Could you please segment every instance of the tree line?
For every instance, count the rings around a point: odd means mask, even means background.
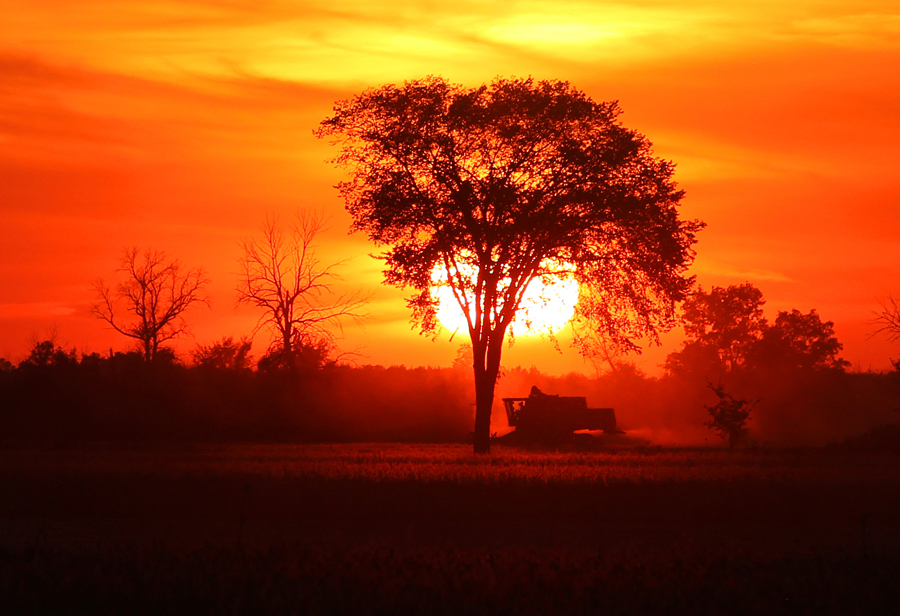
[[[28,357],[15,366],[5,361],[0,372],[0,446],[22,442],[76,443],[105,442],[362,442],[371,441],[464,442],[470,429],[471,413],[467,395],[470,384],[459,370],[418,367],[350,366],[327,362],[314,369],[301,366],[291,371],[262,361],[253,370],[246,343],[227,338],[194,351],[192,362],[181,362],[169,351],[160,351],[152,362],[147,362],[138,351],[80,355],[46,340],[34,345]]]
[[[462,345],[452,368],[353,366],[338,361],[327,346],[299,346],[292,368],[268,352],[255,362],[248,339],[227,338],[198,347],[181,360],[164,345],[149,362],[140,351],[80,354],[51,340],[34,343],[28,356],[16,366],[7,361],[0,362],[0,441],[39,440],[63,443],[100,440],[247,442],[363,441],[462,442],[468,438],[473,418],[471,346]],[[822,320],[816,312],[780,311],[771,322],[763,314],[764,299],[758,289],[748,284],[694,290],[684,305],[686,340],[667,357],[661,376],[648,376],[624,355],[615,356],[593,377],[577,373],[553,378],[534,369],[502,369],[497,385],[499,396],[519,397],[535,384],[546,392],[586,396],[592,405],[614,407],[627,437],[657,442],[718,442],[719,435],[731,446],[759,444],[806,445],[838,441],[899,420],[900,369],[885,373],[849,372],[831,322]],[[503,414],[497,413],[491,432],[504,432]]]

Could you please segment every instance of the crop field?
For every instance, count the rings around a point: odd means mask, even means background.
[[[0,599],[4,613],[307,613],[311,614],[468,613],[515,614],[582,613],[879,613],[900,599],[900,457],[895,453],[834,449],[759,450],[669,449],[623,446],[601,450],[531,451],[497,446],[491,456],[474,456],[467,445],[354,444],[157,447],[8,448],[0,450]]]

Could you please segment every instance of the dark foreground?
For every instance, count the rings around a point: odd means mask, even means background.
[[[175,450],[88,448],[78,450],[0,449],[0,612],[7,614],[79,613],[306,614],[535,614],[601,613],[655,614],[878,614],[895,612],[900,602],[900,455],[867,451],[817,450],[739,452],[625,449],[605,452],[536,453],[499,449],[489,458],[473,457],[466,446],[340,445],[182,448]]]

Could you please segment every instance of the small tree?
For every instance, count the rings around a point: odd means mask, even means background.
[[[209,282],[200,268],[186,270],[179,260],[169,260],[164,252],[151,249],[140,252],[136,247],[124,251],[118,271],[124,273],[125,279],[114,287],[110,287],[101,280],[94,285],[100,300],[91,307],[92,313],[107,323],[116,331],[137,341],[144,361],[153,361],[160,351],[160,343],[180,337],[189,331],[183,316],[185,312],[195,304],[209,304],[209,299],[203,293],[203,289]],[[122,316],[122,312],[131,314],[132,318]]]
[[[617,374],[623,369],[627,370],[628,363],[625,359],[629,350],[606,336],[596,335],[595,353],[588,357],[595,370],[595,372],[598,377],[603,374]],[[606,368],[602,368],[605,364]]]
[[[704,405],[712,418],[703,424],[717,431],[723,440],[727,440],[729,448],[733,448],[738,441],[742,439],[747,432],[745,425],[752,410],[759,401],[750,404],[746,399],[737,399],[725,391],[723,384],[714,385],[708,382],[708,387],[714,392],[719,399],[718,403],[712,406]]]
[[[199,368],[222,370],[250,370],[252,363],[252,358],[250,354],[252,343],[248,338],[242,338],[237,342],[231,337],[225,337],[211,345],[200,345],[191,353],[194,364]]]
[[[452,368],[462,370],[471,370],[474,361],[473,356],[472,345],[469,343],[463,343],[458,346],[456,356],[452,363]]]
[[[408,302],[424,333],[438,332],[434,272],[439,272],[466,317],[472,347],[476,405],[474,440],[475,453],[489,453],[491,411],[504,342],[527,288],[536,277],[546,282],[574,277],[581,287],[574,324],[583,353],[593,353],[592,337],[599,332],[628,348],[637,348],[633,341],[645,336],[658,342],[658,333],[675,325],[674,304],[684,299],[694,280],[684,275],[693,258],[692,246],[702,222],[679,220],[677,207],[683,195],[673,180],[674,164],[653,156],[649,140],[619,123],[617,102],[595,102],[566,82],[500,78],[474,89],[452,84],[439,77],[428,78],[369,90],[335,106],[333,116],[323,121],[318,136],[335,138],[343,147],[335,162],[350,169],[351,179],[338,185],[357,230],[366,232],[375,243],[391,247],[384,254],[386,283],[416,290]]]
[[[366,315],[361,311],[369,298],[359,291],[338,294],[333,291],[332,284],[341,279],[334,270],[345,262],[340,261],[327,265],[323,264],[316,255],[315,238],[323,231],[325,222],[321,216],[308,212],[298,212],[296,218],[286,231],[279,224],[276,217],[268,217],[262,229],[262,237],[247,239],[242,242],[243,253],[240,259],[240,281],[237,289],[238,301],[263,309],[257,328],[267,325],[275,336],[266,358],[275,358],[275,365],[293,369],[298,368],[300,351],[310,348],[335,349],[335,330],[342,331],[344,320],[349,319],[358,322]]]
[[[27,366],[40,367],[49,367],[47,366],[59,367],[78,364],[75,348],[68,351],[57,345],[56,340],[52,337],[51,339],[40,341],[34,341],[28,357],[20,363],[19,368]]]

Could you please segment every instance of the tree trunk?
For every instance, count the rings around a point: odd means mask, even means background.
[[[503,336],[499,341],[490,340],[486,343],[473,343],[476,401],[475,425],[473,442],[474,442],[474,454],[490,454],[490,431],[493,400],[500,367],[500,360]]]
[[[475,386],[476,392],[476,404],[474,438],[474,454],[485,454],[490,453],[490,427],[495,380],[483,371],[481,375],[476,376]]]
[[[281,332],[283,341],[282,354],[282,359],[284,364],[284,368],[291,372],[294,372],[296,367],[291,329],[288,327],[283,327]]]

